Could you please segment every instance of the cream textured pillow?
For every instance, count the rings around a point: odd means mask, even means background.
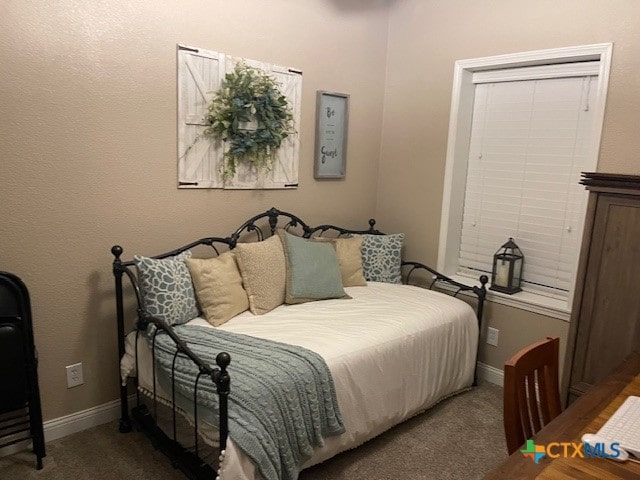
[[[285,297],[286,269],[282,243],[277,234],[263,241],[247,243],[238,243],[234,249],[245,289],[248,295],[250,311],[256,315],[264,314],[284,303]]]
[[[218,257],[206,259],[187,259],[186,263],[190,272],[200,307],[206,319],[214,326],[220,326],[235,316],[249,308],[249,304],[247,294],[242,285],[242,279],[236,263],[234,252],[226,252]]]
[[[339,264],[343,287],[358,286],[366,286],[367,284],[364,276],[361,249],[363,239],[359,236],[356,237],[334,238],[324,238],[320,237],[312,239],[315,241],[326,242],[330,242],[334,245]]]

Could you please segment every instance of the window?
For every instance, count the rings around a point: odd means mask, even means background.
[[[582,235],[582,226],[586,204],[586,192],[578,182],[581,171],[596,169],[611,44],[531,53],[457,62],[452,106],[438,268],[449,276],[462,276],[467,283],[484,272],[490,275],[493,253],[512,236],[525,254],[524,292],[510,296],[491,292],[492,300],[536,311],[561,318],[568,318],[575,273]]]
[[[589,104],[593,102],[592,76],[484,83],[476,84],[468,163],[459,258],[459,273],[477,275],[491,272],[493,253],[512,236],[525,254],[525,268],[523,274],[523,289],[566,299],[571,286],[575,252],[580,248],[580,230],[587,194],[579,183],[580,173],[589,167],[587,153],[592,130],[593,112]]]

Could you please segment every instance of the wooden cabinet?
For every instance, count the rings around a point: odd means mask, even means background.
[[[573,306],[565,367],[565,380],[563,384],[569,403],[601,380],[634,351],[640,351],[640,176],[586,173],[581,181],[590,192],[589,201]]]

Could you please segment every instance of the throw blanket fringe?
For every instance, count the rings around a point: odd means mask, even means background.
[[[173,327],[175,331],[199,357],[214,367],[216,354],[222,351],[228,352],[232,359],[229,371],[231,378],[231,393],[229,397],[229,434],[240,448],[251,458],[265,480],[293,480],[297,478],[300,466],[312,455],[314,448],[323,446],[325,437],[342,434],[345,430],[339,410],[332,377],[324,360],[316,353],[301,347],[204,327],[182,325]],[[184,405],[186,399],[193,399],[195,379],[198,373],[197,367],[186,357],[179,355],[176,361],[175,378],[176,393],[183,397],[181,408],[193,411]],[[159,333],[156,338],[156,358],[159,380],[170,387],[172,365],[176,346],[167,334]],[[218,421],[218,399],[214,385],[210,380],[202,378],[198,386],[199,413],[205,409]]]

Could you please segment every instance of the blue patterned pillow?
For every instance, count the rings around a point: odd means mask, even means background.
[[[371,281],[391,283],[402,283],[401,274],[401,252],[404,234],[402,233],[387,235],[370,235],[366,234],[362,235],[363,239],[361,250],[362,255],[364,276],[367,281]]]
[[[148,314],[163,320],[171,325],[186,323],[199,315],[192,280],[185,260],[191,257],[191,251],[186,251],[178,255],[164,259],[156,259],[140,256],[133,257],[137,268],[144,308]]]

